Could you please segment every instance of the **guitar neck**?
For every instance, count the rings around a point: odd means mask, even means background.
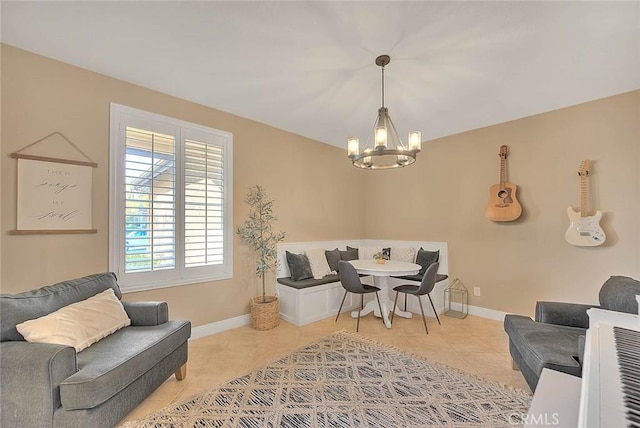
[[[502,156],[500,160],[500,188],[503,189],[505,188],[506,178],[506,156]]]
[[[583,174],[580,178],[580,183],[581,197],[580,204],[581,202],[580,217],[588,217],[588,185],[587,178],[588,180],[587,174]]]

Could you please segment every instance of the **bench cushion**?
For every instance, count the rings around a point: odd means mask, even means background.
[[[77,354],[77,359],[79,371],[65,380],[60,386],[60,397],[63,408],[67,410],[78,409],[89,409],[100,405],[123,390],[130,384],[149,370],[170,354],[190,337],[190,322],[174,320],[157,326],[126,327],[105,338],[92,346]]]
[[[291,277],[287,277],[277,278],[277,282],[284,285],[294,288],[298,289],[302,289],[321,285],[336,282],[340,282],[339,275],[333,274],[325,276],[321,279],[313,279],[313,278],[296,281],[292,280]],[[368,276],[369,275],[359,274],[360,277]]]
[[[316,286],[340,281],[339,276],[335,274],[331,274],[324,277],[320,279],[316,279],[310,278],[297,281],[292,280],[291,277],[286,277],[278,278],[277,282],[284,285],[298,289],[302,289]]]
[[[392,277],[394,278],[406,280],[421,282],[423,278],[423,274],[414,274],[416,275],[396,276]],[[444,274],[436,274],[436,283],[440,281],[444,280],[448,278],[448,275]]]

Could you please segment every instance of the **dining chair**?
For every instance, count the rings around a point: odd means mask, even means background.
[[[391,321],[392,323],[395,312],[399,293],[405,293],[405,312],[407,309],[407,295],[411,294],[416,296],[420,305],[420,307],[426,332],[429,333],[428,330],[422,303],[420,296],[427,295],[432,307],[438,323],[441,324],[436,310],[430,295],[429,293],[433,290],[436,282],[436,277],[439,266],[439,262],[434,262],[427,269],[420,284],[421,285],[407,284],[399,285],[393,288],[396,293],[393,310],[391,316]]]
[[[383,313],[378,293],[380,288],[362,283],[356,269],[349,262],[340,260],[338,263],[339,271],[339,277],[345,292],[335,320],[337,322],[348,292],[361,295],[361,301],[358,307],[358,314],[356,330],[358,332],[361,311],[364,305],[364,294],[375,293],[380,311],[381,315]]]

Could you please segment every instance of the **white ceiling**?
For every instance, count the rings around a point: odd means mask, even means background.
[[[385,71],[386,105],[401,135],[411,130],[422,130],[424,141],[640,88],[640,2],[283,2],[205,2],[97,2],[17,2],[1,1],[1,42],[133,83],[281,128],[346,149],[346,137],[354,135],[366,140],[380,106],[380,70],[373,62],[379,54],[389,54],[392,59]]]

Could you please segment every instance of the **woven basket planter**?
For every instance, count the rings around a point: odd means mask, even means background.
[[[257,330],[268,330],[274,328],[279,325],[280,321],[279,312],[279,301],[277,297],[273,296],[266,296],[266,302],[262,302],[262,297],[255,297],[251,299],[250,304],[251,319],[252,327]]]

